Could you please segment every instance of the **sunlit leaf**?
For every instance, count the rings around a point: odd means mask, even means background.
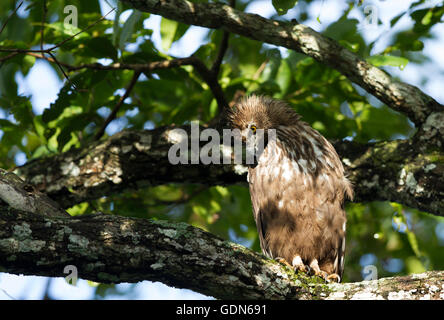
[[[399,69],[403,70],[409,62],[409,60],[403,57],[392,56],[388,55],[376,55],[368,58],[367,61],[374,65],[375,66],[379,67],[380,66],[388,66],[399,67]]]
[[[287,11],[295,6],[298,0],[272,0],[272,3],[276,11],[279,15],[283,15],[287,13]]]
[[[164,51],[168,51],[174,41],[176,41],[182,37],[188,29],[189,27],[188,25],[182,24],[176,21],[167,19],[162,17],[161,23],[161,27],[160,31],[162,39],[162,48]]]
[[[119,49],[123,51],[126,43],[133,33],[135,24],[138,22],[142,14],[139,10],[134,9],[132,13],[128,19],[125,22],[122,28],[120,33],[119,44]]]

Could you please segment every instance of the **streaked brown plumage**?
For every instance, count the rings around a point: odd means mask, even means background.
[[[229,118],[232,128],[240,129],[244,137],[254,129],[276,129],[276,140],[270,140],[254,166],[249,167],[249,185],[252,204],[262,250],[268,257],[283,259],[297,269],[305,271],[307,265],[318,275],[328,278],[334,278],[339,281],[342,277],[344,264],[346,214],[343,207],[345,195],[352,199],[352,188],[344,173],[343,165],[332,145],[318,132],[300,120],[300,116],[284,102],[265,97],[250,96],[237,104],[229,113]]]

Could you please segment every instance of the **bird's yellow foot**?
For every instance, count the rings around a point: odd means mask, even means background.
[[[294,257],[292,262],[292,266],[295,271],[300,271],[305,273],[309,273],[311,269],[310,267],[304,264],[300,256],[298,255]]]
[[[285,259],[280,257],[276,257],[274,260],[280,263],[285,265],[290,268],[293,268]]]
[[[312,271],[311,274],[322,278],[326,281],[328,282],[328,273],[320,269],[317,259],[313,259],[310,264],[310,267]]]

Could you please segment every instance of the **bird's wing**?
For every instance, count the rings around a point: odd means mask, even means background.
[[[266,239],[266,224],[263,218],[263,214],[261,213],[260,206],[260,199],[258,190],[254,189],[258,187],[254,182],[256,178],[256,173],[250,169],[249,172],[249,180],[250,194],[252,203],[253,213],[257,228],[261,248],[263,253],[270,258],[274,258],[269,250],[268,245]]]
[[[344,269],[345,261],[345,242],[346,240],[345,233],[344,231],[344,235],[340,241],[338,251],[337,249],[337,254],[336,259],[338,259],[338,263],[335,271],[339,276],[341,280],[342,278]]]

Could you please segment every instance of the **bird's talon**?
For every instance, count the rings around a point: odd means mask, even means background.
[[[305,273],[308,273],[310,269],[310,267],[306,266],[303,262],[300,256],[298,255],[297,255],[293,258],[292,265],[292,266],[295,272],[299,272],[298,271]]]
[[[274,260],[289,267],[289,268],[293,268],[294,267],[290,265],[285,259],[280,257],[276,257]]]
[[[293,267],[295,272],[299,272],[298,271],[305,273],[308,273],[308,271],[305,265],[297,265]]]
[[[340,281],[341,280],[339,275],[335,273],[334,273],[332,274],[331,274],[326,277],[326,281],[329,282],[334,282],[339,283]]]
[[[314,271],[310,274],[318,277],[319,277],[325,280],[326,281],[327,281],[328,275],[329,274],[324,271],[318,270],[320,271],[312,270]]]

